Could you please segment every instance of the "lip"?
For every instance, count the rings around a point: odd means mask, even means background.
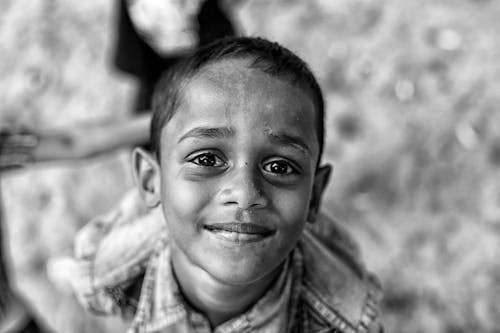
[[[250,223],[246,223],[231,222],[227,223],[217,223],[203,226],[205,229],[216,232],[221,231],[233,232],[237,233],[248,234],[269,234],[273,233],[273,230],[267,227],[261,225]]]
[[[229,223],[217,223],[204,226],[204,229],[211,233],[216,237],[220,239],[234,243],[240,243],[238,244],[246,243],[257,242],[262,240],[274,234],[274,230],[264,226],[256,224],[250,223],[243,223],[231,222]]]

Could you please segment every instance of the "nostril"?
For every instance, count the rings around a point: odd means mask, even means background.
[[[255,174],[252,174],[245,168],[237,170],[246,172],[235,172],[233,177],[223,184],[218,195],[220,203],[227,206],[231,205],[236,206],[242,209],[256,208],[265,206],[267,202],[265,198],[264,190]]]

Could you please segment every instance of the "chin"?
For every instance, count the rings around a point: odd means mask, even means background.
[[[253,283],[265,277],[274,272],[275,268],[280,265],[268,267],[268,265],[262,265],[262,261],[258,264],[251,261],[244,262],[241,261],[234,264],[228,264],[228,261],[222,260],[214,260],[209,264],[204,266],[204,270],[215,279],[221,283],[233,285],[241,285]]]

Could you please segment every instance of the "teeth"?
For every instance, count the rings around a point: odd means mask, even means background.
[[[227,232],[234,232],[244,234],[269,234],[273,232],[269,229],[258,225],[247,223],[219,223],[212,225],[205,225],[204,228],[209,231],[214,232],[226,231]]]
[[[262,235],[233,232],[220,230],[216,230],[218,231],[214,231],[215,234],[228,240],[235,242],[241,242],[245,241],[256,240],[262,238]]]

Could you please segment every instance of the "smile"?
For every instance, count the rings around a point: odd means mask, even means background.
[[[256,242],[264,239],[274,234],[274,230],[260,225],[249,223],[215,223],[217,224],[205,225],[204,229],[208,231],[218,238],[224,240],[236,243],[243,243]]]

